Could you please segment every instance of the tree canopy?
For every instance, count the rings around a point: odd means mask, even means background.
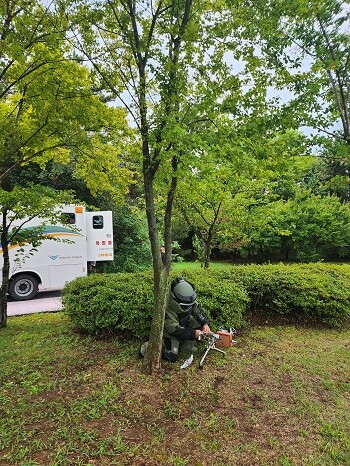
[[[64,163],[74,160],[77,176],[81,177],[93,192],[110,189],[122,195],[126,192],[131,176],[130,172],[118,164],[118,157],[126,148],[125,142],[130,135],[125,118],[125,110],[105,105],[93,92],[93,81],[87,68],[81,65],[70,56],[69,45],[62,34],[65,24],[58,12],[45,9],[40,1],[28,2],[14,2],[7,0],[2,5],[0,12],[0,44],[1,50],[0,73],[1,78],[0,99],[0,176],[2,188],[7,190],[14,186],[19,173],[22,168],[32,162],[44,167],[49,160]]]
[[[43,168],[50,162],[73,165],[75,176],[82,178],[92,194],[109,191],[116,199],[123,199],[134,176],[120,161],[121,153],[127,153],[132,134],[127,124],[125,110],[108,106],[93,92],[94,82],[91,73],[75,59],[72,49],[65,36],[66,26],[65,18],[58,9],[46,7],[38,0],[31,2],[6,0],[0,4],[0,158],[1,243],[4,262],[2,273],[0,312],[0,326],[6,325],[6,298],[9,275],[8,245],[12,238],[11,230],[13,219],[24,219],[43,212],[42,197],[51,208],[54,203],[61,203],[66,196],[46,188],[44,196],[42,186],[31,183],[24,184],[22,175],[30,163]],[[31,242],[40,243],[39,233],[37,241],[31,238]],[[21,232],[16,229],[18,238]],[[44,212],[50,212],[48,207]]]

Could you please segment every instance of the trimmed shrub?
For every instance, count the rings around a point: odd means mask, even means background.
[[[67,284],[63,293],[63,301],[64,309],[73,324],[79,329],[91,334],[99,334],[119,332],[126,332],[132,336],[141,337],[149,332],[153,302],[153,294],[152,273],[144,272],[140,273],[94,274],[85,277],[80,277]]]
[[[180,274],[195,285],[198,295],[198,300],[205,309],[211,319],[213,329],[223,326],[241,327],[246,324],[247,315],[256,314],[262,319],[266,316],[281,315],[303,322],[332,325],[337,327],[350,325],[350,265],[320,264],[282,265],[256,265],[234,266],[223,269],[203,270],[184,270],[172,274],[172,278]],[[149,333],[153,307],[153,272],[148,272],[136,273],[96,274],[74,280],[65,287],[63,294],[63,303],[66,312],[73,324],[81,330],[93,334],[124,332],[132,337],[147,338]]]
[[[95,274],[85,277],[81,277],[69,283],[65,288],[63,294],[63,302],[65,311],[72,322],[77,328],[90,334],[125,332],[133,337],[146,338],[149,334],[153,308],[153,272],[143,272],[141,273]],[[239,327],[243,325],[243,317],[248,301],[247,293],[237,284],[228,280],[217,281],[214,273],[201,271],[195,272],[181,273],[187,279],[195,284],[200,304],[204,307],[212,322],[213,328],[223,325],[231,325]]]
[[[249,312],[262,315],[267,314],[272,315],[276,314],[289,316],[296,320],[318,323],[338,327],[349,324],[350,316],[350,265],[315,263],[317,264],[302,264],[254,265],[234,267],[221,273],[226,279],[240,282],[248,294],[250,301]]]

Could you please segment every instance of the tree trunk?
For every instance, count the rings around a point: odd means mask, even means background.
[[[204,257],[203,261],[204,269],[209,269],[211,250],[211,238],[208,239],[208,240],[204,242]]]
[[[167,303],[169,286],[168,285],[168,273],[166,268],[163,266],[159,275],[155,269],[154,272],[154,303],[152,321],[148,347],[144,358],[142,370],[148,374],[154,374],[161,368],[161,357],[165,312]]]
[[[141,60],[139,64],[140,76],[140,83],[139,94],[142,146],[143,168],[143,175],[145,194],[146,211],[149,236],[153,261],[153,270],[154,286],[153,293],[154,301],[152,319],[148,348],[144,357],[142,371],[150,375],[160,369],[162,342],[164,321],[167,292],[167,286],[169,269],[163,266],[161,255],[158,229],[155,206],[154,193],[154,180],[159,164],[159,159],[154,153],[152,158],[149,143],[149,127],[147,115],[146,83],[144,65]]]
[[[214,218],[209,228],[207,238],[203,239],[204,251],[204,268],[207,269],[209,268],[211,252],[211,249],[213,237],[213,233],[214,227],[216,223],[221,206],[221,202],[220,202]]]
[[[6,211],[3,211],[2,216],[2,222],[1,243],[3,255],[2,283],[0,291],[0,328],[6,327],[7,323],[7,296],[9,281],[9,274],[10,266],[9,259],[8,238],[7,217]]]
[[[165,313],[168,300],[169,288],[169,279],[171,260],[171,239],[172,234],[171,229],[172,207],[177,184],[177,178],[173,176],[168,193],[166,209],[164,219],[164,224],[165,254],[166,258],[164,267],[161,256],[158,229],[156,219],[153,184],[154,178],[147,165],[144,165],[144,173],[146,208],[153,261],[154,291],[154,303],[151,328],[148,348],[144,358],[143,369],[145,373],[151,374],[160,369]],[[177,160],[174,156],[172,163],[173,170],[176,170],[177,164]]]
[[[168,292],[168,283],[169,271],[168,267],[164,267],[162,262],[160,248],[154,201],[153,182],[153,178],[146,169],[144,172],[145,184],[146,209],[153,262],[154,292],[154,302],[151,327],[149,339],[149,345],[144,358],[143,365],[143,372],[150,374],[155,373],[160,367],[165,310],[167,302]]]

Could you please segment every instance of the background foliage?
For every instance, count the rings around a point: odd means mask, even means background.
[[[113,214],[114,246],[115,258],[113,262],[108,262],[104,264],[100,268],[107,272],[139,272],[145,270],[150,270],[152,264],[152,260],[150,248],[150,244],[148,238],[147,223],[144,215],[138,210],[127,205],[117,206],[112,203],[104,204],[98,206],[104,210],[112,210]]]

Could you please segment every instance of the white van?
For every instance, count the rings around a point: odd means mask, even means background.
[[[61,290],[67,282],[81,276],[87,275],[89,265],[99,261],[110,261],[114,259],[112,213],[111,211],[87,212],[84,206],[67,205],[60,209],[67,220],[67,224],[50,224],[47,220],[36,217],[25,224],[25,228],[29,228],[44,225],[44,234],[63,240],[70,240],[68,242],[45,239],[32,255],[28,254],[32,247],[30,244],[20,246],[25,251],[15,258],[19,248],[18,244],[9,245],[10,263],[10,280],[8,293],[14,300],[28,300],[33,298],[38,291]],[[3,257],[2,250],[0,250],[0,264],[1,270],[3,265]]]

